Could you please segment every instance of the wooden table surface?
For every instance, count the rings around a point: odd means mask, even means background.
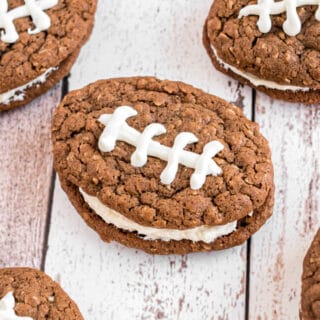
[[[303,257],[320,223],[320,106],[307,106],[276,101],[243,86],[214,70],[202,44],[202,27],[213,0],[100,0],[93,34],[89,42],[84,48],[69,77],[45,95],[24,108],[0,114],[0,189],[0,266],[27,266],[41,268],[61,284],[76,302],[87,320],[124,319],[282,319],[287,320],[298,319],[300,296],[300,281]],[[263,133],[269,139],[273,153],[276,178],[276,203],[273,217],[247,244],[226,251],[176,256],[153,256],[124,247],[116,243],[106,245],[84,223],[69,203],[53,172],[50,137],[51,114],[65,92],[83,86],[98,79],[133,75],[154,75],[160,78],[184,81],[243,107],[247,116],[260,124]]]

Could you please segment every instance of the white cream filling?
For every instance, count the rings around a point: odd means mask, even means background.
[[[309,88],[290,85],[282,85],[272,81],[266,80],[261,79],[254,75],[250,73],[242,71],[233,66],[230,65],[226,63],[219,57],[215,48],[211,45],[211,48],[214,55],[218,62],[221,64],[224,69],[230,70],[236,74],[248,80],[252,84],[257,87],[261,86],[265,87],[269,89],[274,89],[278,90],[285,91],[287,90],[297,92],[295,91],[300,91],[307,92],[313,89]]]
[[[107,223],[115,226],[119,229],[131,232],[136,232],[140,235],[145,236],[144,240],[158,240],[167,241],[174,240],[178,241],[183,240],[190,240],[194,242],[202,241],[206,243],[210,243],[214,241],[218,238],[229,234],[236,230],[237,226],[237,221],[232,222],[225,225],[217,226],[202,226],[185,230],[161,229],[143,226],[127,218],[118,212],[107,207],[96,197],[91,196],[86,193],[80,188],[79,190],[84,199],[91,209]]]
[[[49,75],[58,69],[58,67],[54,67],[50,68],[44,73],[38,77],[28,83],[17,88],[11,90],[7,92],[0,94],[0,104],[5,104],[7,105],[12,102],[19,101],[23,101],[25,97],[25,91],[33,87],[33,86],[41,84],[45,82]]]

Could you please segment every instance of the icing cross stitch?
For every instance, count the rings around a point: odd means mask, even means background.
[[[14,310],[15,304],[15,300],[12,292],[8,292],[0,301],[0,319],[3,320],[32,320],[32,318],[28,317],[21,317],[16,315]]]
[[[202,187],[208,175],[216,176],[222,173],[222,169],[218,166],[212,158],[225,148],[219,141],[211,141],[205,145],[202,154],[197,154],[193,152],[184,150],[187,145],[198,142],[198,138],[193,133],[187,132],[179,133],[176,137],[173,145],[171,148],[160,144],[159,142],[153,140],[153,137],[166,133],[166,128],[161,124],[157,123],[153,123],[147,126],[142,133],[131,127],[127,124],[126,120],[138,114],[136,110],[128,106],[121,106],[116,109],[113,114],[103,114],[98,120],[106,127],[99,139],[98,147],[103,152],[111,152],[115,147],[117,141],[123,141],[137,148],[131,157],[131,164],[135,167],[141,167],[146,164],[148,155],[155,157],[168,162],[160,177],[161,183],[168,185],[173,182],[177,173],[180,164],[195,170],[190,179],[190,185],[192,189],[196,190]]]
[[[301,32],[301,22],[297,10],[298,7],[309,5],[319,5],[315,15],[316,19],[320,22],[320,0],[286,0],[275,2],[272,0],[258,0],[258,4],[253,5],[249,5],[240,10],[239,19],[244,16],[255,15],[259,16],[259,19],[257,23],[259,30],[263,33],[269,33],[272,27],[271,15],[277,15],[286,12],[286,20],[283,25],[284,32],[290,36],[295,36]]]
[[[5,29],[1,31],[1,41],[8,43],[13,43],[20,39],[14,24],[14,20],[21,18],[30,16],[32,19],[35,26],[33,30],[29,29],[28,32],[30,34],[35,34],[45,30],[49,29],[51,22],[50,17],[43,11],[53,7],[58,4],[59,0],[25,0],[25,5],[16,8],[8,11],[8,0],[0,0],[0,29]]]

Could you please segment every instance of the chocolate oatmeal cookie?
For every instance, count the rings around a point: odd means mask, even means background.
[[[105,241],[116,240],[128,246],[139,248],[151,253],[165,254],[222,249],[241,244],[263,225],[272,213],[274,189],[273,180],[273,170],[268,142],[260,133],[258,125],[246,119],[241,110],[223,100],[180,82],[163,81],[153,78],[136,77],[99,81],[82,89],[68,94],[55,112],[52,131],[55,167],[65,192],[86,223],[96,230]]]
[[[263,0],[259,2],[255,0],[215,0],[212,6],[205,24],[203,36],[205,46],[216,68],[241,82],[268,94],[272,97],[293,102],[301,102],[309,104],[320,102],[320,18],[318,6],[307,4],[292,8],[288,2],[280,1],[276,2]]]
[[[50,88],[63,77],[68,74],[79,53],[81,47],[87,40],[93,27],[95,9],[97,0],[4,0],[4,8],[0,8],[0,28],[1,32],[0,41],[0,111],[24,105]]]
[[[319,230],[305,258],[303,267],[302,286],[302,297],[300,317],[303,320],[316,320],[320,319],[320,230]]]
[[[0,319],[43,320],[84,320],[77,306],[60,287],[58,283],[55,282],[45,274],[38,270],[27,268],[8,268],[4,269],[0,269]]]

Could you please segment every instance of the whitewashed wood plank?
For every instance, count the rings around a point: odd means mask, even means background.
[[[57,182],[54,199],[54,205],[50,235],[49,248],[45,270],[65,288],[77,302],[86,319],[153,319],[157,318],[162,319],[244,319],[245,264],[246,250],[245,246],[225,251],[208,254],[194,254],[187,256],[152,256],[136,250],[126,248],[116,243],[108,244],[103,243],[97,235],[87,227],[76,213]]]
[[[246,245],[225,252],[200,254],[185,256],[155,257],[123,247],[117,244],[104,244],[82,221],[68,202],[57,182],[54,197],[48,253],[46,261],[46,271],[61,282],[64,287],[78,303],[86,319],[192,319],[244,319],[245,309],[246,254]],[[138,75],[154,75],[158,77],[184,81],[231,101],[237,101],[245,107],[246,112],[250,115],[251,105],[251,90],[242,88],[235,82],[215,71],[202,45],[202,28],[211,4],[211,0],[156,0],[152,1],[138,0],[107,0],[99,2],[96,25],[92,38],[83,50],[70,78],[70,89],[79,88],[88,83],[103,78]]]
[[[50,133],[51,129],[51,113],[60,100],[62,87],[58,85],[45,95],[24,107],[0,114],[0,191],[0,266],[27,266],[40,268],[42,259],[48,208],[49,194],[52,176],[52,163]]]
[[[250,304],[250,319],[298,319],[299,313],[301,277],[303,259],[311,240],[320,224],[320,165],[320,106],[306,106],[294,104],[290,104],[272,100],[262,94],[258,94],[256,104],[256,121],[261,124],[262,130],[269,139],[272,147],[276,178],[276,203],[273,217],[265,228],[264,232],[258,234],[253,237],[251,249]]]

